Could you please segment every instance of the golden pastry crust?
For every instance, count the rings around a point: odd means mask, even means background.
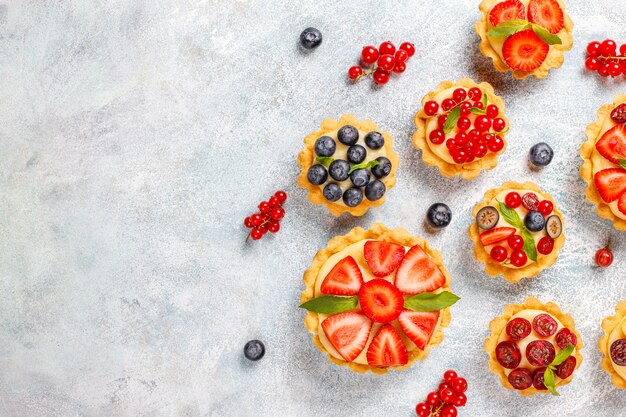
[[[554,250],[548,255],[540,257],[537,263],[531,263],[523,268],[515,269],[506,267],[493,261],[480,242],[480,231],[476,222],[472,222],[468,231],[469,236],[474,243],[474,257],[485,264],[485,270],[490,276],[495,277],[502,275],[508,282],[518,282],[524,278],[531,278],[537,275],[543,270],[552,266],[558,258],[558,252],[564,245],[565,239],[565,235],[564,231],[565,223],[562,213],[557,209],[557,205],[554,199],[548,194],[542,191],[539,186],[531,182],[520,183],[514,182],[505,182],[501,187],[487,191],[484,196],[484,200],[475,207],[472,213],[473,217],[475,218],[479,210],[486,206],[490,205],[491,200],[503,191],[510,190],[530,190],[539,193],[554,204],[554,208],[553,213],[559,216],[563,225],[563,231],[559,237],[555,239]]]
[[[616,315],[607,317],[602,322],[602,328],[604,332],[603,337],[599,340],[598,345],[599,350],[603,353],[603,359],[601,363],[602,367],[611,377],[612,382],[618,389],[626,389],[626,380],[617,373],[613,367],[609,352],[609,348],[608,344],[611,332],[615,329],[616,326],[620,324],[624,317],[626,317],[626,300],[619,303],[616,307]]]
[[[412,236],[409,232],[402,228],[390,229],[381,223],[375,223],[367,230],[357,227],[352,229],[348,234],[332,238],[325,249],[320,250],[314,258],[311,267],[304,272],[303,281],[306,287],[301,296],[301,304],[314,298],[316,280],[320,270],[329,257],[354,243],[367,239],[373,239],[395,243],[411,247],[419,244],[438,266],[446,278],[446,282],[442,289],[450,291],[451,276],[444,266],[442,257],[439,251],[429,247],[427,242],[421,238]],[[305,325],[309,332],[313,334],[313,343],[324,353],[328,353],[328,361],[343,366],[347,366],[353,371],[360,373],[370,371],[375,374],[386,374],[390,369],[401,370],[410,367],[415,360],[422,361],[428,356],[430,348],[440,344],[444,338],[443,329],[449,325],[451,318],[450,308],[442,309],[439,323],[428,344],[424,350],[417,348],[409,352],[409,359],[406,365],[399,367],[392,367],[384,368],[344,361],[329,354],[319,339],[317,334],[319,326],[319,314],[312,312],[307,312],[304,321]]]
[[[519,391],[522,396],[529,396],[538,393],[549,393],[549,391],[542,390],[538,390],[532,386],[525,390],[517,390],[510,384],[502,366],[497,361],[495,352],[498,341],[501,334],[505,329],[508,322],[512,316],[523,310],[531,309],[544,311],[556,318],[576,335],[577,341],[575,352],[573,354],[577,361],[575,370],[579,368],[582,362],[582,356],[580,352],[583,346],[582,339],[579,333],[576,331],[574,321],[571,315],[563,313],[557,305],[551,302],[544,304],[538,299],[533,297],[527,297],[523,304],[510,304],[506,306],[502,315],[495,318],[491,321],[490,326],[491,335],[486,340],[484,344],[485,351],[489,356],[489,369],[496,375],[500,377],[502,386],[511,390]],[[557,388],[567,384],[572,380],[574,373],[569,377],[556,383]]]
[[[594,181],[592,157],[598,137],[601,131],[606,118],[610,117],[612,110],[620,104],[626,103],[626,95],[617,95],[612,104],[605,104],[597,111],[598,119],[586,127],[586,135],[588,140],[583,143],[580,149],[580,155],[584,162],[580,170],[581,177],[587,182],[586,196],[589,201],[597,205],[597,212],[600,217],[611,220],[616,230],[626,230],[626,220],[619,218],[612,212],[610,207],[601,197],[596,188]]]
[[[321,204],[326,205],[331,214],[338,217],[346,211],[354,216],[361,216],[365,214],[369,208],[379,206],[384,203],[386,195],[375,201],[371,201],[366,198],[356,207],[351,207],[333,202],[328,201],[323,195],[322,190],[317,186],[310,183],[307,178],[308,169],[313,165],[315,158],[314,148],[316,140],[321,136],[339,129],[343,126],[348,124],[353,126],[362,131],[379,131],[378,127],[373,121],[369,120],[360,121],[354,116],[345,114],[341,116],[339,120],[328,119],[324,119],[320,126],[320,130],[307,135],[304,140],[305,147],[298,156],[298,163],[301,168],[301,172],[298,177],[297,182],[299,186],[308,190],[308,198],[314,204]],[[395,185],[396,181],[395,174],[399,164],[399,158],[397,153],[393,149],[392,137],[387,132],[380,132],[383,136],[385,140],[384,145],[386,156],[390,161],[392,166],[390,174],[380,180],[385,184],[387,192]]]
[[[500,72],[512,71],[513,78],[522,79],[532,75],[539,79],[546,78],[550,69],[561,67],[564,61],[565,52],[571,50],[573,45],[573,23],[570,17],[565,11],[565,5],[561,0],[557,0],[562,8],[564,15],[564,28],[558,34],[563,44],[559,45],[550,45],[550,49],[546,58],[540,67],[530,72],[514,70],[502,59],[498,53],[492,46],[487,36],[488,20],[489,13],[494,5],[504,0],[483,0],[480,4],[479,8],[483,15],[480,21],[476,22],[475,29],[477,33],[481,38],[480,50],[485,57],[492,59],[495,68]]]

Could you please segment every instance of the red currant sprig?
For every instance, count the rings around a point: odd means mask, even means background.
[[[254,240],[259,240],[268,231],[272,233],[277,233],[280,229],[280,220],[284,217],[285,212],[281,205],[286,201],[287,195],[284,191],[277,191],[274,195],[270,197],[268,201],[263,201],[258,205],[259,212],[245,218],[244,223],[245,227],[251,229],[246,238],[246,242],[250,237]]]
[[[467,381],[463,378],[458,376],[454,370],[449,370],[444,373],[443,380],[436,391],[429,393],[425,401],[416,405],[416,414],[420,417],[455,417],[459,414],[457,408],[465,406],[467,399],[465,392],[467,389]]]
[[[374,82],[380,85],[387,83],[392,72],[400,74],[406,70],[406,62],[415,52],[415,48],[413,44],[409,42],[403,42],[397,50],[393,43],[386,41],[381,44],[377,50],[374,46],[365,46],[361,53],[361,59],[362,65],[352,66],[348,71],[348,77],[353,80],[356,81],[365,76],[372,75]],[[363,67],[369,67],[369,71],[365,71]]]
[[[597,71],[600,76],[605,77],[617,77],[621,75],[626,75],[626,44],[621,45],[618,55],[617,50],[617,45],[612,39],[607,39],[602,42],[593,41],[587,45],[587,53],[588,57],[585,63],[586,68],[590,71]]]

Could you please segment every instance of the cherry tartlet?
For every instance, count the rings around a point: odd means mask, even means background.
[[[421,149],[423,161],[428,165],[437,166],[444,176],[451,177],[458,175],[465,179],[472,179],[479,175],[481,171],[493,169],[497,164],[497,157],[506,150],[505,136],[509,129],[509,121],[504,115],[505,108],[504,101],[494,93],[493,87],[485,82],[478,84],[470,79],[463,79],[457,82],[443,81],[436,89],[425,96],[422,101],[422,108],[415,116],[414,122],[417,129],[413,136],[413,142],[416,148]]]
[[[448,326],[451,318],[449,308],[459,298],[450,292],[451,277],[443,265],[440,253],[429,247],[426,241],[411,235],[404,229],[389,229],[381,224],[375,224],[368,230],[356,227],[346,235],[332,238],[325,249],[319,251],[303,278],[306,287],[301,296],[301,308],[308,310],[304,322],[318,348],[334,363],[345,366],[358,373],[370,371],[376,374],[386,373],[390,369],[406,369],[415,360],[423,360],[428,356],[430,348],[441,343],[444,337],[442,329]]]
[[[521,395],[527,396],[539,393],[551,393],[558,396],[557,388],[570,382],[576,369],[580,366],[582,359],[580,352],[583,345],[580,334],[576,331],[572,317],[561,312],[560,308],[554,303],[543,304],[537,298],[529,297],[521,304],[511,304],[506,307],[503,315],[492,320],[490,324],[491,335],[485,340],[484,348],[490,358],[489,367],[492,372],[500,377],[501,383],[505,388],[519,391]]]
[[[626,389],[626,300],[619,303],[616,307],[616,315],[605,318],[602,323],[602,327],[604,334],[598,343],[598,349],[603,353],[602,367],[611,377],[611,381],[617,388]]]

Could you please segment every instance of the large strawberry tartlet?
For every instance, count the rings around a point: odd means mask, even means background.
[[[523,79],[530,75],[540,78],[545,78],[551,68],[558,68],[563,64],[565,52],[573,47],[573,22],[565,12],[565,4],[560,0],[483,0],[479,7],[483,15],[481,19],[475,26],[475,30],[481,38],[480,49],[484,56],[492,59],[496,69],[501,72],[512,71],[514,78]]]
[[[405,369],[415,360],[422,360],[428,355],[430,347],[439,344],[443,339],[442,329],[450,323],[449,307],[459,299],[450,292],[450,276],[443,265],[440,253],[430,248],[424,240],[413,236],[403,229],[389,229],[381,224],[375,224],[368,231],[357,227],[344,236],[338,236],[330,240],[327,247],[317,253],[310,268],[305,272],[303,280],[306,287],[301,297],[302,307],[308,310],[305,320],[306,327],[313,335],[313,341],[322,352],[328,353],[329,360],[359,373],[370,371],[377,374],[385,373],[389,369]]]
[[[604,334],[598,343],[598,349],[603,353],[602,367],[611,377],[611,381],[617,388],[626,389],[626,300],[621,302],[615,307],[616,312],[615,316],[606,317],[602,323],[602,327]]]
[[[611,220],[617,230],[626,230],[626,95],[621,95],[616,97],[613,103],[602,106],[598,112],[598,119],[587,127],[586,132],[588,140],[581,147],[580,154],[584,162],[580,172],[582,177],[588,184],[586,195],[589,200],[597,205],[598,216]]]

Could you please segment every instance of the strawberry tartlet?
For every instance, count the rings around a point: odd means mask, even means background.
[[[620,302],[616,307],[616,312],[615,316],[606,317],[602,323],[602,327],[604,334],[598,343],[598,349],[603,353],[602,367],[611,377],[612,382],[618,389],[626,389],[626,300]]]

